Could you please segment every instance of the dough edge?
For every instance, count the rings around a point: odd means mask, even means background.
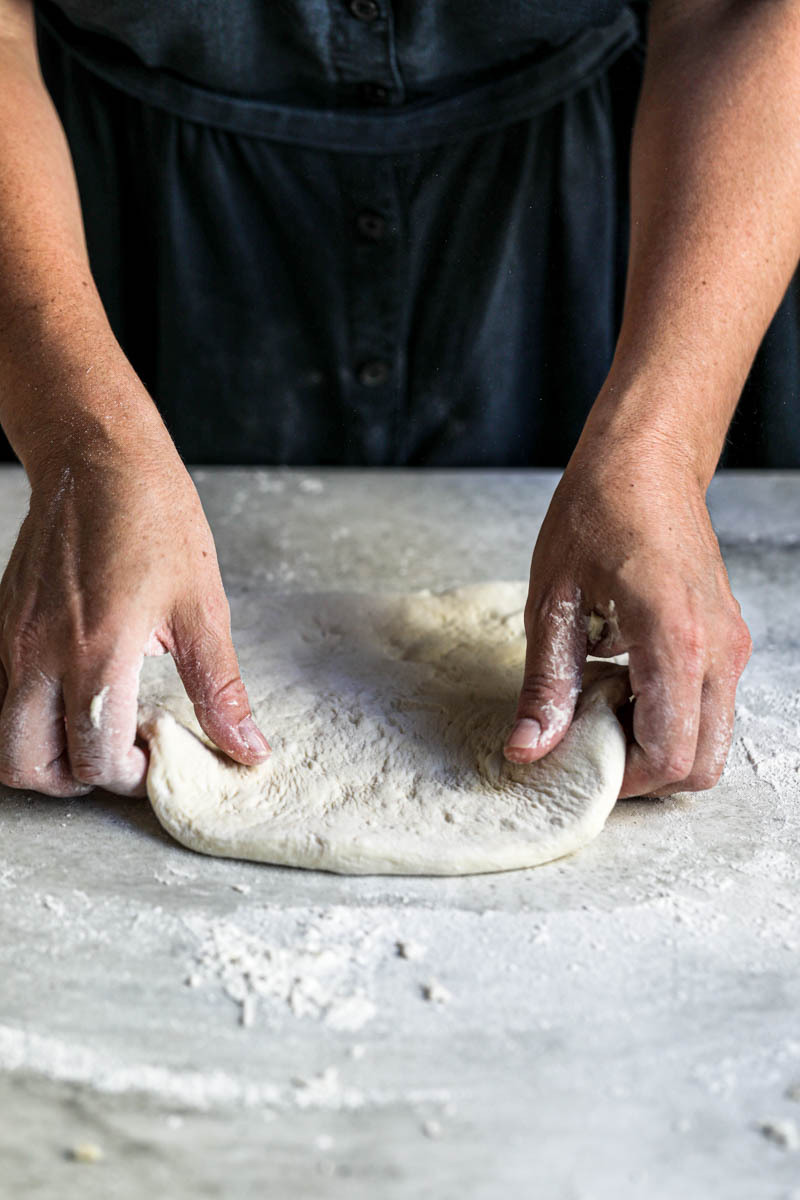
[[[528,840],[514,831],[497,831],[489,841],[477,841],[445,828],[441,837],[409,838],[391,828],[363,831],[355,844],[350,830],[340,835],[296,829],[281,834],[270,820],[229,830],[220,825],[210,835],[186,803],[184,793],[173,788],[169,763],[179,756],[213,757],[230,778],[241,778],[248,787],[257,787],[261,779],[268,785],[270,763],[254,768],[241,767],[208,748],[196,734],[182,725],[166,710],[153,709],[141,715],[140,730],[150,744],[150,764],[147,780],[148,796],[160,825],[185,848],[207,855],[350,875],[412,875],[451,876],[500,872],[534,867],[569,855],[589,844],[601,832],[617,800],[625,766],[626,739],[614,710],[627,693],[625,673],[605,666],[588,679],[572,724],[561,742],[545,759],[524,769],[529,777],[534,798],[537,777],[593,780],[592,798],[569,813],[566,824],[553,826],[551,834]]]

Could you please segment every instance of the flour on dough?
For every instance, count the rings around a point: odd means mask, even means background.
[[[613,711],[627,695],[627,678],[619,668],[597,665],[598,678],[584,689],[574,722],[560,746],[537,765],[512,765],[503,758],[502,745],[515,713],[525,652],[522,614],[526,585],[492,582],[448,591],[407,595],[305,594],[246,599],[240,617],[246,629],[237,638],[241,663],[256,717],[273,745],[273,757],[262,766],[246,769],[214,749],[202,733],[169,659],[148,659],[141,696],[140,729],[151,746],[147,790],[159,822],[181,843],[201,853],[345,873],[454,875],[529,867],[563,856],[587,844],[599,833],[616,800],[624,771],[625,737]]]

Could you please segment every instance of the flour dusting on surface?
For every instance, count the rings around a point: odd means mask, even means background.
[[[292,944],[268,943],[231,921],[208,921],[194,916],[186,918],[186,926],[201,940],[192,974],[193,987],[215,979],[227,996],[241,1007],[241,1024],[249,1026],[255,1023],[257,1007],[265,1023],[288,1010],[297,1018],[323,1021],[333,1029],[355,1031],[368,1023],[375,1016],[376,1007],[366,992],[369,981],[358,968],[368,960],[378,941],[385,941],[385,932],[380,928],[370,931],[360,928],[340,912],[317,924],[309,924]]]

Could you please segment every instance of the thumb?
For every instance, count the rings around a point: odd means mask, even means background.
[[[226,605],[224,618],[211,623],[207,613],[188,624],[183,617],[173,623],[171,650],[179,673],[202,729],[227,755],[244,764],[251,765],[265,761],[271,752],[269,745],[254,721],[232,640]]]
[[[550,597],[545,603],[531,609],[532,615],[526,622],[527,642],[524,676],[514,725],[505,743],[504,754],[509,761],[516,763],[530,763],[540,759],[560,742],[570,725],[579,693],[587,648],[587,635],[580,602],[580,593],[576,590],[572,596]]]

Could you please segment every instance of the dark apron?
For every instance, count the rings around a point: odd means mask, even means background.
[[[140,22],[136,53],[91,19],[79,26],[46,0],[36,7],[42,71],[68,136],[79,184],[92,268],[116,336],[156,401],[183,457],[192,462],[290,464],[563,465],[611,362],[620,315],[626,254],[628,148],[642,65],[642,34],[632,9],[601,0],[581,0],[572,7],[586,24],[554,33],[552,43],[502,48],[501,60],[478,72],[463,37],[448,62],[448,34],[409,26],[407,14],[451,7],[395,3],[395,24],[388,0],[298,0],[275,9],[304,15],[282,47],[250,46],[247,27],[237,29],[235,64],[275,53],[273,64],[258,78],[225,77],[223,61],[204,52],[228,45],[226,22],[259,11],[244,4],[175,5],[202,14],[205,28],[161,29],[158,13]],[[796,292],[791,289],[764,342],[725,456],[736,465],[800,466],[800,435],[794,415],[800,377]],[[503,28],[503,4],[464,0],[476,28]],[[103,4],[71,0],[72,9],[102,14]],[[336,16],[324,44],[314,39],[331,12]],[[602,8],[605,24],[589,23]]]

